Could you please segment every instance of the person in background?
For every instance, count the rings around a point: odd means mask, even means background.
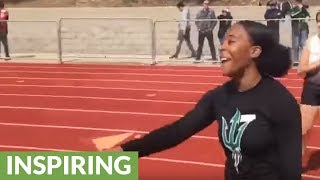
[[[180,1],[177,5],[177,7],[181,13],[182,19],[182,20],[179,24],[179,30],[178,34],[176,50],[174,54],[174,55],[171,56],[170,59],[174,58],[178,58],[178,56],[180,52],[183,41],[185,41],[188,47],[191,52],[191,57],[196,57],[196,51],[195,51],[190,39],[190,32],[191,28],[190,23],[190,11],[188,7],[186,7],[183,1]]]
[[[282,16],[282,18],[286,18],[286,16],[290,16],[290,11],[292,10],[293,6],[292,2],[289,0],[278,0],[277,2],[278,8],[281,12]]]
[[[209,2],[210,1],[206,0],[203,3],[203,8],[197,13],[196,18],[196,19],[201,21],[196,21],[195,23],[198,29],[199,34],[198,41],[198,45],[196,61],[198,63],[201,57],[205,38],[208,40],[209,47],[211,52],[212,60],[216,60],[217,59],[215,46],[214,45],[213,30],[215,27],[217,23],[216,16],[214,10],[209,8]],[[204,21],[206,20],[212,20],[210,21]]]
[[[302,50],[304,46],[306,40],[308,39],[309,29],[308,23],[306,21],[307,18],[310,18],[310,15],[307,9],[307,6],[302,3],[302,0],[295,0],[295,5],[291,11],[292,27],[292,40],[293,60],[295,65],[298,64],[300,58],[302,53]]]
[[[280,27],[279,29],[281,33],[280,32],[280,37],[279,37],[283,44],[289,47],[291,51],[291,59],[293,59],[292,56],[293,56],[292,43],[292,25],[291,16],[290,14],[293,7],[291,0],[277,0],[277,5],[278,9],[281,11],[282,20],[280,22]],[[288,40],[289,38],[289,42]]]
[[[9,20],[9,13],[7,9],[5,9],[5,6],[4,1],[0,1],[0,40],[2,43],[4,47],[5,53],[5,60],[9,60],[11,59],[9,54],[8,37],[7,39],[8,31],[8,27],[7,20]]]
[[[224,37],[226,33],[230,28],[232,23],[231,19],[233,19],[232,15],[231,14],[229,9],[226,8],[222,10],[222,14],[218,16],[219,22],[219,24],[218,37],[221,45],[223,43]],[[231,20],[226,20],[226,19],[230,19]]]
[[[282,14],[280,10],[277,8],[277,4],[275,0],[272,0],[267,3],[267,9],[264,15],[264,17],[267,21],[267,27],[271,29],[274,33],[275,40],[279,42],[280,40],[280,19],[282,18]]]
[[[300,103],[302,118],[302,131],[303,139],[302,148],[303,146],[302,152],[304,156],[310,130],[311,130],[313,126],[315,121],[320,118],[320,10],[316,15],[316,19],[318,32],[309,38],[307,41],[301,57],[298,70],[299,74],[304,80],[303,90],[301,96],[301,103]]]

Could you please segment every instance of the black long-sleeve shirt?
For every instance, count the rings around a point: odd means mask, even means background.
[[[214,121],[218,121],[218,137],[227,157],[225,173],[226,180],[301,180],[301,166],[302,162],[301,145],[301,116],[299,106],[296,100],[284,86],[277,81],[270,77],[263,77],[257,86],[245,92],[239,92],[231,81],[227,82],[223,85],[206,93],[191,111],[190,111],[183,117],[173,123],[155,130],[140,139],[134,140],[122,145],[123,151],[138,151],[140,157],[146,156],[176,146],[208,126]],[[214,151],[211,156],[215,156]]]

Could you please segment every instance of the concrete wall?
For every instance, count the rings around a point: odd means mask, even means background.
[[[118,20],[110,19],[112,20],[100,19],[104,17],[113,18],[149,18],[153,20],[168,20],[179,19],[179,13],[175,7],[134,7],[132,8],[15,8],[9,9],[10,13],[11,21],[9,25],[9,35],[10,51],[14,54],[24,54],[28,55],[41,54],[51,54],[53,58],[57,58],[58,52],[58,23],[61,18],[83,18],[81,19],[66,19],[62,21],[62,27],[61,32],[63,56],[83,56],[87,55],[94,56],[101,56],[118,55],[123,56],[140,55],[150,57],[152,52],[151,45],[151,33],[152,27],[149,20],[126,19]],[[156,24],[156,39],[157,55],[166,58],[174,52],[176,43],[177,33],[177,22],[162,22]],[[229,7],[235,19],[263,19],[265,7],[250,6],[246,7],[242,6],[236,7]],[[290,44],[290,34],[287,29],[282,29],[282,42],[285,44]],[[197,48],[197,33],[194,27],[191,34],[194,47]],[[316,32],[316,24],[311,20],[310,25],[311,33]],[[310,7],[311,15],[314,16],[319,7]],[[182,52],[182,56],[188,56],[189,54],[184,44]],[[191,10],[193,19],[199,7],[192,7]],[[213,7],[218,15],[223,7]],[[208,54],[207,44],[205,41],[205,53]],[[215,35],[215,43],[218,47],[219,43]],[[28,22],[30,21],[53,21],[51,22]],[[217,32],[218,26],[213,31]]]

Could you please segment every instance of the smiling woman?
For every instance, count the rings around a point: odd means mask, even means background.
[[[266,76],[280,77],[286,75],[291,66],[290,53],[289,48],[283,46],[275,40],[272,33],[265,25],[249,21],[242,21],[235,24],[229,32],[221,48],[220,58],[222,62],[222,66],[224,75],[237,79],[247,80],[242,77],[250,78],[252,83],[257,82],[261,75],[268,75]]]
[[[265,25],[251,21],[242,21],[235,24],[228,33],[221,49],[223,75],[231,77],[231,79],[219,87],[208,91],[200,100],[193,109],[186,113],[185,116],[172,123],[157,129],[142,137],[125,143],[109,151],[138,151],[141,158],[176,146],[210,125],[213,121],[217,121],[219,129],[218,135],[226,156],[225,180],[300,180],[302,168],[301,141],[301,116],[298,103],[289,91],[279,82],[273,78],[285,75],[291,67],[290,54],[288,49],[277,42],[270,31]],[[197,157],[197,148],[207,148],[205,147],[196,147],[194,152]],[[211,155],[216,156],[213,150]]]

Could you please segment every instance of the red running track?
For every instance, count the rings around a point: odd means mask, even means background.
[[[192,108],[197,101],[206,91],[215,87],[228,80],[221,76],[221,70],[216,67],[164,67],[134,66],[68,65],[36,64],[8,64],[0,64],[0,112],[2,116],[0,123],[0,135],[5,138],[0,139],[0,149],[23,151],[33,150],[46,151],[57,151],[72,150],[79,151],[96,150],[90,140],[96,137],[127,132],[134,132],[140,134],[144,134],[154,129],[174,121]],[[195,179],[223,179],[223,165],[225,158],[217,138],[217,126],[214,124],[177,147],[140,160],[141,179],[154,179],[155,176],[173,178],[177,179],[187,177]],[[296,70],[291,70],[288,76],[280,80],[299,101],[300,97],[302,81],[296,74]],[[320,149],[320,143],[317,139],[320,135],[320,124],[315,124],[308,148],[310,154],[318,153]],[[320,179],[320,170],[313,170],[304,174],[304,179]],[[197,155],[193,155],[195,150]]]

